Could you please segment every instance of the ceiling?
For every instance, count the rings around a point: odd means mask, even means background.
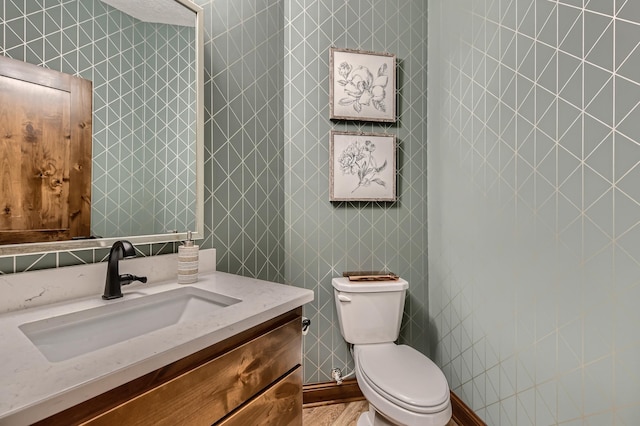
[[[141,21],[166,24],[186,26],[195,26],[195,13],[175,0],[100,0],[103,2]]]

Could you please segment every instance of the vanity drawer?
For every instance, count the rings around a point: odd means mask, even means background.
[[[233,413],[214,426],[243,426],[255,424],[256,419],[260,419],[260,426],[302,426],[302,367],[298,367],[277,383],[270,387]]]
[[[183,424],[208,426],[217,421],[250,399],[301,363],[301,334],[300,319],[297,318],[177,377],[126,402],[84,423],[91,426],[120,424],[133,425],[170,425]]]

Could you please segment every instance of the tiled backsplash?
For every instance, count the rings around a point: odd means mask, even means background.
[[[70,251],[63,251],[46,253],[15,256],[8,256],[0,257],[0,275],[7,274],[77,265],[89,264],[106,261],[108,257],[110,248],[89,249]],[[136,255],[144,257],[173,253],[177,252],[178,243],[169,242],[171,243],[135,244]]]

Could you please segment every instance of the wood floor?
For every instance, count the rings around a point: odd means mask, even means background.
[[[321,406],[308,408],[303,408],[303,426],[355,426],[360,413],[364,412],[368,410],[368,404],[366,400],[347,403],[341,403]]]
[[[365,400],[348,403],[344,403],[313,407],[303,409],[303,426],[355,426],[360,413],[364,412],[368,410],[368,404]],[[452,419],[447,426],[458,426]]]

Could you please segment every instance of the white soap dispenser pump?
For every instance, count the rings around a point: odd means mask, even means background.
[[[198,278],[199,250],[199,246],[194,244],[192,237],[192,231],[187,231],[187,239],[184,244],[178,247],[178,284],[191,284],[197,282]]]

